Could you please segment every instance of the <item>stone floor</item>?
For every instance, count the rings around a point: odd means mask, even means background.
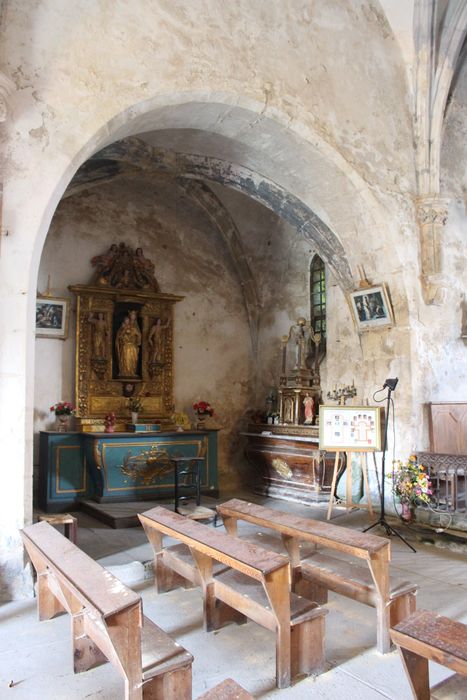
[[[145,614],[173,636],[194,655],[193,674],[193,699],[228,676],[232,677],[257,698],[344,700],[410,700],[411,694],[396,651],[382,656],[375,649],[375,610],[331,593],[328,607],[330,611],[326,619],[326,671],[319,676],[307,678],[284,690],[275,689],[274,635],[250,621],[243,626],[229,625],[217,632],[206,635],[202,627],[202,602],[200,591],[179,589],[157,597],[150,579],[143,577],[150,575],[151,550],[141,528],[132,528],[113,530],[83,513],[79,513],[78,545],[142,595]],[[55,700],[91,699],[112,700],[123,697],[123,683],[109,664],[75,676],[72,671],[69,618],[65,615],[39,624],[34,599],[6,604],[0,608],[0,698]],[[423,542],[414,530],[403,528],[402,533],[417,549],[416,555],[395,537],[392,541],[392,572],[419,584],[418,607],[435,610],[450,617],[467,623],[467,549],[459,545]],[[454,677],[448,669],[434,664],[430,668],[433,697],[439,700],[467,700],[467,680]],[[325,507],[308,507],[249,495],[250,498],[276,508],[319,519],[325,519]],[[368,523],[366,512],[335,510],[334,523],[362,530]],[[241,534],[250,534],[256,529],[244,524],[240,526]]]

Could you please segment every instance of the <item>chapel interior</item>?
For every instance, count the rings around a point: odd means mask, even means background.
[[[230,677],[241,686],[204,698],[419,698],[443,700],[467,700],[467,488],[467,0],[258,0],[223,3],[218,0],[140,0],[134,5],[92,0],[4,0],[0,5],[1,290],[0,415],[3,454],[0,524],[0,683],[18,698],[32,698],[37,689],[51,697],[197,699]],[[146,694],[126,687],[105,650],[77,652],[75,583],[65,595],[63,579],[71,545],[106,568],[141,601],[146,615],[195,657],[189,679]],[[218,584],[228,601],[210,620],[206,561],[218,533],[245,538],[290,560],[289,591],[326,608],[319,622],[293,626],[291,667],[284,672],[278,624],[262,610],[245,625],[232,624],[229,617],[240,594]],[[302,525],[308,518],[339,540],[338,555],[361,557],[372,575],[362,588],[320,568],[320,583],[305,580],[306,566],[290,529],[273,538],[264,523],[269,508]],[[197,537],[198,527],[209,528],[205,550],[189,549],[199,570],[190,586],[187,564],[174,563],[158,538]],[[404,656],[402,627],[420,609],[441,615],[450,633],[437,633],[432,622],[416,623],[431,635]],[[250,504],[262,524],[249,514],[235,529],[221,505],[233,499]],[[417,469],[417,491],[407,497],[393,485],[400,470]],[[296,649],[313,647],[322,632],[323,657],[311,663]],[[66,555],[51,563],[40,548],[41,537]],[[84,673],[87,653],[97,662],[104,653],[110,662]],[[405,590],[390,591],[388,574],[404,581]],[[302,547],[324,545],[315,532]],[[73,618],[74,663],[70,651],[69,617]],[[168,526],[158,506],[176,514]],[[428,680],[422,656],[430,659]]]

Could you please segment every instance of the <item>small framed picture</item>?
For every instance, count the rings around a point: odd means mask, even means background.
[[[353,292],[348,295],[351,308],[358,330],[370,330],[393,325],[394,319],[390,301],[386,285],[381,284],[370,287],[361,288]]]
[[[65,339],[68,334],[69,310],[70,300],[62,298],[42,297],[36,298],[36,336],[41,337]]]
[[[319,436],[320,442],[319,446],[321,450],[361,452],[376,451],[381,451],[382,415],[381,407],[361,406],[330,406],[320,405],[319,424],[320,432]]]

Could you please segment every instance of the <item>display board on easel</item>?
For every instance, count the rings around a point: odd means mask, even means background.
[[[382,415],[381,407],[363,406],[331,406],[321,405],[319,415],[319,444],[320,450],[335,451],[336,455],[327,516],[328,521],[331,516],[335,489],[337,480],[339,459],[343,452],[347,452],[346,504],[347,508],[351,507],[352,499],[351,489],[352,485],[351,456],[353,452],[360,453],[381,451]],[[362,458],[362,470],[367,497],[369,514],[374,515],[370,496],[366,461]]]

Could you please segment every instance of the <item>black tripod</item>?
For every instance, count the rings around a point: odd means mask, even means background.
[[[379,525],[380,525],[385,529],[387,536],[396,535],[401,540],[414,552],[416,552],[415,548],[401,535],[385,521],[385,459],[387,447],[389,416],[391,398],[391,394],[394,390],[398,382],[398,378],[386,379],[383,387],[388,389],[385,427],[382,460],[382,468],[380,496],[380,519],[362,531],[366,532]]]

